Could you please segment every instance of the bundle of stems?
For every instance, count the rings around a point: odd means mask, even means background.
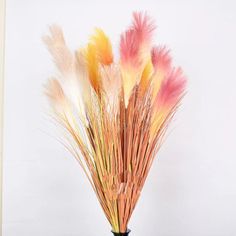
[[[163,137],[169,124],[179,105],[184,93],[186,81],[181,69],[172,65],[169,50],[162,46],[152,46],[152,36],[156,27],[152,19],[146,13],[134,12],[132,25],[120,37],[120,59],[114,60],[111,43],[106,35],[100,28],[96,28],[87,45],[77,50],[73,53],[68,49],[63,36],[62,30],[56,25],[50,27],[50,35],[44,37],[43,39],[54,59],[58,72],[57,76],[48,80],[45,90],[50,102],[54,117],[67,133],[65,145],[80,164],[86,175],[114,232],[125,232],[130,218],[138,200],[153,161],[162,143]]]

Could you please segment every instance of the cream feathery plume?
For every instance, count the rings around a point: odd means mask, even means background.
[[[49,27],[50,35],[43,37],[43,40],[47,46],[47,47],[53,58],[58,70],[60,73],[58,76],[61,86],[62,87],[66,97],[76,106],[80,106],[80,112],[84,114],[84,107],[81,98],[82,93],[85,93],[85,90],[88,89],[88,86],[80,86],[86,84],[87,77],[83,74],[83,70],[81,70],[82,66],[78,64],[80,63],[75,56],[68,48],[64,39],[63,33],[60,27],[56,25],[52,25],[54,26]],[[79,65],[81,68],[78,70]],[[83,88],[83,91],[80,89]]]
[[[106,99],[107,107],[110,109],[117,109],[118,107],[119,99],[119,95],[121,92],[121,74],[120,69],[117,65],[114,65],[110,66],[102,66],[100,67],[102,82],[102,86],[104,94],[104,98]],[[113,114],[115,113],[110,113]]]

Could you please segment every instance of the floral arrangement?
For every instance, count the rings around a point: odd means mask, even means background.
[[[110,40],[101,28],[96,28],[87,45],[77,50],[73,53],[68,49],[61,29],[57,26],[50,27],[50,35],[43,38],[53,58],[59,73],[56,78],[50,78],[46,86],[46,95],[48,96],[54,117],[66,132],[65,145],[79,163],[86,175],[112,228],[114,233],[124,233],[128,230],[127,226],[137,202],[154,159],[162,143],[165,132],[181,101],[185,92],[186,80],[181,68],[173,66],[169,51],[165,46],[152,46],[153,33],[156,27],[152,19],[146,13],[134,12],[132,25],[120,37],[119,59],[114,57]]]

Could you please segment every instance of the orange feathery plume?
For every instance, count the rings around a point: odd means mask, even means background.
[[[101,29],[97,28],[95,30],[95,34],[91,36],[90,41],[87,46],[88,47],[84,50],[85,58],[85,59],[87,63],[87,68],[90,81],[93,88],[100,97],[101,84],[101,80],[99,72],[99,63],[106,66],[110,65],[113,61],[112,47],[109,39]]]
[[[60,73],[57,79],[50,79],[46,87],[46,93],[48,97],[56,119],[68,133],[66,145],[78,162],[85,173],[114,232],[119,233],[127,232],[129,221],[136,205],[154,159],[161,145],[165,132],[183,97],[186,85],[186,80],[181,69],[172,66],[171,59],[169,52],[165,47],[153,46],[151,41],[155,26],[152,19],[146,14],[135,12],[133,16],[133,22],[130,28],[121,35],[120,42],[120,58],[117,64],[113,58],[112,47],[109,39],[101,29],[96,29],[94,35],[90,37],[89,43],[85,48],[77,50],[75,54],[70,52],[66,45],[61,29],[56,26],[50,28],[51,35],[43,38],[54,59],[56,65]]]

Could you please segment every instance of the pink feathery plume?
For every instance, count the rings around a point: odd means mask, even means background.
[[[155,102],[156,107],[160,107],[162,106],[166,108],[174,107],[179,101],[183,94],[186,86],[186,80],[182,72],[182,68],[179,68],[172,70],[166,78],[162,83]]]
[[[149,16],[145,13],[140,13],[135,12],[133,15],[133,21],[131,26],[126,32],[121,35],[120,44],[120,56],[121,68],[123,84],[125,99],[125,105],[127,106],[129,98],[133,89],[136,84],[140,82],[142,75],[144,69],[150,59],[151,40],[152,36],[155,26],[153,22]]]
[[[121,63],[123,64],[136,66],[141,64],[144,58],[141,58],[140,52],[141,53],[143,53],[145,48],[150,46],[151,41],[153,32],[154,31],[156,27],[152,19],[145,13],[138,12],[134,12],[133,15],[133,21],[131,26],[126,32],[121,35],[120,46],[120,53]]]
[[[125,33],[121,35],[120,44],[120,58],[122,65],[127,65],[135,67],[137,66],[139,67],[141,63],[139,56],[138,58],[139,52],[139,43],[137,38],[133,29],[128,29]]]
[[[134,12],[133,15],[133,22],[132,27],[135,32],[137,38],[140,43],[140,44],[145,43],[150,43],[152,38],[153,32],[156,28],[154,21],[145,13],[138,12]]]
[[[169,50],[167,50],[165,46],[160,47],[160,46],[158,47],[153,47],[151,51],[151,58],[154,69],[155,70],[157,70],[162,69],[167,71],[171,68],[171,64],[172,62],[171,58],[169,54]]]

